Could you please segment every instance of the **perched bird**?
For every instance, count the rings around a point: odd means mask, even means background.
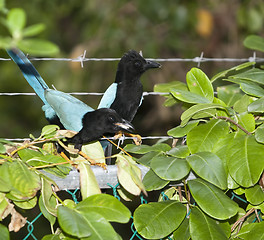
[[[143,88],[141,83],[140,78],[143,73],[149,69],[154,68],[159,68],[162,66],[160,64],[154,61],[150,61],[143,58],[139,53],[134,50],[131,50],[124,54],[119,63],[118,66],[114,83],[110,85],[104,94],[99,104],[98,108],[110,108],[115,110],[120,116],[128,121],[132,121],[136,113],[139,106],[141,105],[143,96]]]
[[[143,73],[149,69],[154,68],[159,68],[162,66],[160,64],[154,61],[150,61],[143,58],[139,53],[134,50],[131,50],[124,54],[120,61],[119,61],[115,79],[115,82],[111,84],[105,92],[99,104],[98,109],[103,108],[109,108],[113,109],[123,118],[130,122],[132,121],[138,109],[142,102],[143,98],[143,87],[140,78]],[[106,140],[100,142],[104,149],[111,146]],[[108,149],[108,153],[105,155],[111,155],[111,149]]]
[[[48,88],[48,86],[28,59],[20,49],[8,49],[7,52],[12,59],[19,67],[25,78],[36,93],[40,97],[44,104],[42,108],[45,113],[46,119],[52,124],[56,124],[62,126],[66,129],[78,132],[74,137],[68,140],[68,142],[73,143],[76,149],[81,150],[82,144],[96,140],[105,134],[109,133],[113,134],[119,131],[131,131],[133,128],[132,124],[128,121],[123,119],[113,109],[103,108],[95,110],[76,98],[66,93]]]

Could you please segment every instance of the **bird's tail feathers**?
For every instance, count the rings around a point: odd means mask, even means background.
[[[18,66],[22,72],[25,78],[30,85],[36,93],[41,99],[44,103],[44,104],[48,104],[46,100],[44,95],[44,91],[49,88],[45,81],[42,78],[33,65],[25,55],[22,51],[16,48],[12,48],[14,49],[10,49],[6,50],[9,55]]]

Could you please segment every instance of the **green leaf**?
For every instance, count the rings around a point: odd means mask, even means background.
[[[194,153],[207,151],[211,151],[216,143],[217,143],[219,139],[225,136],[229,133],[229,124],[226,122],[222,120],[218,119],[214,119],[208,122],[209,123],[199,125],[193,128],[187,135],[187,144],[189,149],[192,154]]]
[[[186,213],[186,208],[180,202],[176,201],[169,200],[164,202],[153,202],[146,204],[141,205],[135,210],[134,215],[134,222],[136,230],[145,238],[150,239],[157,239],[165,237],[171,233],[181,224],[185,217]]]
[[[25,162],[30,159],[37,157],[42,157],[43,155],[43,154],[37,151],[26,148],[25,149],[19,150],[18,153],[19,156],[23,162]]]
[[[145,187],[146,190],[149,191],[157,190],[161,189],[166,186],[169,182],[168,180],[164,180],[159,177],[154,171],[150,169],[145,175],[143,179],[143,183]]]
[[[9,165],[9,170],[8,168],[9,174],[10,182],[14,189],[10,191],[10,194],[17,198],[21,200],[26,200],[34,197],[39,189],[40,189],[40,179],[38,175],[33,171],[29,170],[26,165],[22,162],[20,161],[16,161]]]
[[[6,152],[5,146],[1,143],[0,144],[0,153],[2,154]]]
[[[198,94],[183,90],[177,89],[171,89],[171,94],[177,99],[183,102],[192,103],[210,103],[210,100]]]
[[[44,216],[50,223],[51,225],[55,225],[54,224],[56,221],[56,217],[53,215],[49,213],[43,201],[43,199],[42,195],[40,195],[39,200],[39,206],[40,210]]]
[[[237,74],[229,77],[231,79],[243,80],[240,82],[244,83],[243,82],[247,83],[247,81],[260,84],[263,85],[264,83],[264,70],[258,69],[259,68],[255,68],[251,69],[242,73]],[[245,79],[246,81],[246,82],[244,81]]]
[[[244,70],[244,69],[254,65],[256,63],[254,62],[245,62],[247,63],[243,63],[237,66],[231,68],[227,70],[225,70],[217,74],[211,78],[211,82],[213,83],[215,81],[219,79],[225,78],[230,74],[232,74],[232,72],[237,71]]]
[[[93,171],[92,170],[90,166],[90,164],[87,164],[83,162],[80,162],[78,165],[78,169],[80,173],[80,187],[82,198],[83,199],[85,199],[90,196],[96,194],[100,194],[101,192],[100,188]]]
[[[229,172],[233,179],[240,185],[244,187],[250,187],[256,184],[259,179],[262,172],[264,168],[264,160],[262,156],[264,155],[264,145],[260,144],[255,140],[254,136],[250,136],[240,136],[235,138],[233,142],[227,150],[228,162],[228,166]]]
[[[258,99],[250,104],[248,107],[248,111],[251,112],[263,113],[264,111],[264,97],[263,97],[259,99]]]
[[[168,150],[167,154],[178,158],[186,158],[190,153],[189,149],[187,145],[181,145],[174,147],[169,151]]]
[[[157,152],[153,151],[154,152],[149,152],[143,155],[141,158],[135,160],[142,165],[149,167],[150,167],[151,160],[156,156],[160,154],[161,153]]]
[[[42,128],[41,137],[46,137],[46,136],[51,134],[54,135],[56,134],[56,131],[60,128],[56,125],[47,125]]]
[[[253,115],[252,114],[248,114],[247,112],[243,113],[242,113],[238,115],[238,119],[239,121],[238,123],[247,130],[247,131],[252,132],[255,130],[255,119]]]
[[[19,42],[18,43],[18,47],[23,51],[32,54],[34,54],[42,56],[51,56],[56,54],[59,52],[59,48],[54,44],[48,41],[40,39],[24,39]]]
[[[190,180],[188,181],[188,185],[192,195],[194,199],[197,203],[200,208],[207,214],[212,217],[216,219],[223,220],[228,219],[235,215],[237,213],[239,206],[227,196],[225,195],[223,191],[211,184],[203,180],[198,178],[199,179]],[[207,200],[210,199],[210,201]]]
[[[62,205],[58,207],[58,221],[60,226],[63,231],[70,235],[75,236],[80,238],[85,237],[90,237],[92,233],[88,222],[84,216],[77,211],[66,207]]]
[[[168,144],[162,143],[158,143],[156,144],[151,146],[142,144],[143,145],[127,144],[124,149],[125,150],[128,152],[130,152],[138,154],[144,154],[152,151],[161,152],[165,152],[170,150],[171,148]]]
[[[183,179],[190,171],[190,167],[187,162],[186,159],[182,159],[173,157],[164,156],[160,155],[152,159],[151,163],[151,167],[154,172],[161,178],[165,180],[175,181]]]
[[[196,126],[198,125],[199,121],[200,120],[192,120],[194,121],[189,121],[186,125],[182,127],[183,126],[178,126],[174,128],[169,130],[167,133],[170,137],[171,136],[175,138],[179,138],[183,137],[191,130]]]
[[[251,36],[247,36],[243,43],[245,47],[249,48],[250,49],[256,50],[264,52],[264,38],[256,35],[249,35]]]
[[[237,101],[234,105],[234,110],[239,113],[247,112],[248,111],[248,107],[253,101],[252,97],[248,96],[249,95],[244,95],[244,96],[240,98],[241,99]]]
[[[263,240],[264,238],[264,230],[263,232],[264,226],[264,221],[257,223],[252,223],[245,225],[245,223],[239,232],[238,232],[236,236],[238,239],[251,240]]]
[[[199,104],[195,105],[186,110],[181,116],[181,126],[185,126],[192,117],[196,114],[201,112],[205,110],[214,109],[221,109],[226,110],[226,108],[221,105],[217,104]]]
[[[20,8],[14,8],[10,10],[7,16],[7,25],[9,29],[10,32],[14,38],[22,38],[21,33],[26,23],[26,15],[24,10]]]
[[[196,68],[192,68],[187,74],[186,77],[186,81],[190,92],[197,94],[204,97],[208,99],[210,103],[213,101],[214,97],[214,92],[213,87],[210,81],[206,75],[200,69]]]
[[[146,194],[145,189],[141,179],[142,179],[142,175],[141,171],[135,162],[136,161],[133,161],[131,157],[125,155],[117,154],[116,157],[117,158],[116,163],[118,171],[117,174],[119,182],[128,192],[134,195],[139,195],[142,191]]]
[[[9,240],[10,238],[9,232],[7,227],[1,224],[0,225],[0,240]]]
[[[35,197],[26,201],[13,201],[15,205],[22,209],[31,209],[35,207],[37,203],[38,198],[35,195]]]
[[[223,230],[217,222],[213,219],[209,217],[196,207],[192,209],[190,215],[189,223],[191,239],[194,240],[223,240],[227,240],[229,236],[226,236],[225,232]]]
[[[40,240],[59,240],[62,239],[58,236],[60,235],[53,234],[48,234],[50,235],[46,235]],[[65,240],[69,240],[71,239],[66,239],[65,237]]]
[[[189,221],[188,217],[187,219],[186,217],[183,222],[180,225],[173,233],[173,238],[177,240],[189,240],[190,238]]]
[[[88,214],[91,212],[95,212],[101,215],[108,221],[113,222],[126,223],[129,221],[131,214],[129,210],[119,201],[114,197],[110,195],[106,194],[96,194],[98,195],[93,195],[80,202],[80,203],[76,205],[75,209],[82,213],[84,213]]]
[[[227,177],[226,173],[225,168],[221,160],[218,156],[211,152],[200,152],[187,157],[187,160],[192,169],[197,175],[218,187],[224,190],[225,189],[227,188]]]
[[[188,90],[188,89],[185,83],[184,83],[180,81],[171,81],[173,82],[158,84],[154,85],[154,91],[157,92],[162,92],[169,93],[171,89],[176,88],[174,89]]]
[[[219,99],[223,101],[226,105],[230,107],[234,105],[235,102],[239,100],[242,96],[242,95],[238,86],[236,85],[229,85],[227,86],[222,86],[217,88],[217,95]]]
[[[43,30],[47,27],[43,24],[42,23],[38,24],[35,24],[25,28],[23,31],[23,37],[29,37],[34,36],[42,32],[43,32]]]
[[[102,146],[99,141],[95,141],[97,142],[87,144],[82,146],[82,150],[83,152],[97,163],[105,163],[105,158],[104,151],[102,147]]]
[[[256,185],[250,188],[245,189],[245,195],[247,199],[250,203],[254,205],[258,205],[262,203],[263,201],[264,203],[264,193],[261,187],[259,186],[261,185]]]
[[[255,133],[255,137],[256,141],[260,143],[264,143],[264,126],[260,125],[256,130]]]
[[[53,194],[52,188],[51,184],[53,184],[47,180],[43,178],[41,180],[42,183],[41,196],[43,203],[44,206],[47,211],[47,212],[56,217],[57,215],[57,201]],[[44,215],[45,217],[47,216],[45,215]]]
[[[243,90],[246,94],[257,97],[264,97],[264,89],[257,84],[256,84],[252,82],[247,82],[249,83],[241,83],[240,86],[241,90]]]

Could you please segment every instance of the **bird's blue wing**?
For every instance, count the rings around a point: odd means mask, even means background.
[[[100,108],[110,108],[111,105],[114,101],[116,96],[117,88],[118,84],[116,83],[112,83],[114,84],[111,84],[105,92],[98,106],[98,110]]]
[[[55,111],[61,122],[66,129],[75,131],[79,132],[82,128],[82,119],[84,115],[88,112],[95,110],[81,101],[74,97],[66,93],[60,91],[49,89],[48,88],[45,92],[45,97],[48,103]]]

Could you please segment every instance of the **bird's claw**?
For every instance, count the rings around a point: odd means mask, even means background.
[[[133,140],[136,145],[141,145],[142,143],[142,137],[140,135],[136,134],[131,134],[131,137],[133,137]]]

